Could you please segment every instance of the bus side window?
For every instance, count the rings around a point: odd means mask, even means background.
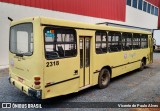
[[[125,32],[123,33],[122,34],[122,46],[124,51],[131,50],[132,50],[132,34],[130,33]]]
[[[96,31],[96,38],[95,36],[96,40],[95,43],[96,41],[96,53],[99,54],[106,53],[107,51],[107,35],[106,31]]]
[[[141,43],[140,34],[138,34],[134,33],[133,36],[133,43],[132,48],[135,49],[140,49],[141,47]]]
[[[50,27],[46,27],[44,30],[45,36],[45,48],[46,54],[45,52],[46,59],[51,59],[60,58],[71,57],[76,56],[77,52],[76,41],[76,34],[75,30],[71,29],[66,29]]]
[[[110,31],[109,33],[108,31],[108,47],[110,52],[118,52],[122,50],[122,46],[121,37],[121,33],[119,32]]]
[[[141,37],[141,48],[148,48],[148,35],[144,34],[142,34]]]

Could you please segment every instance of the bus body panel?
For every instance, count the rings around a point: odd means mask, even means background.
[[[40,83],[41,81],[40,88],[35,90],[39,90],[43,89],[43,58],[43,50],[42,48],[38,48],[42,46],[42,39],[41,34],[40,21],[39,17],[34,17],[36,18],[32,18],[21,20],[17,22],[12,22],[11,26],[18,24],[28,23],[28,22],[33,24],[33,54],[30,56],[26,56],[20,57],[22,56],[16,56],[16,54],[10,53],[9,54],[9,64],[10,62],[9,68],[9,72],[11,79],[12,77],[11,82],[14,82],[15,86],[17,85],[18,88],[22,90],[23,88],[28,87],[28,89],[30,88],[35,89],[34,85],[35,87],[34,81],[35,83],[34,77],[39,77],[41,78]],[[28,92],[27,90],[26,92]]]
[[[45,97],[49,97],[61,95],[67,94],[72,92],[76,92],[78,91],[79,81],[79,74],[74,74],[75,70],[78,70],[79,66],[78,61],[79,61],[78,57],[74,57],[70,58],[66,58],[54,60],[45,60],[44,69],[44,84],[46,88],[45,89]],[[49,62],[49,63],[57,61],[59,62],[59,65],[56,65],[52,67],[46,67],[46,63]],[[71,85],[72,85],[72,87],[68,87]],[[51,91],[48,91],[49,90]]]
[[[102,54],[96,54],[95,34],[97,30],[111,31],[115,31],[135,33],[140,33],[150,35],[150,32],[131,29],[100,25],[92,25],[75,22],[71,22],[63,20],[52,19],[43,17],[33,17],[35,18],[24,19],[16,22],[12,22],[11,26],[13,26],[22,23],[28,22],[32,22],[33,26],[34,46],[33,55],[20,57],[10,52],[9,54],[10,66],[9,68],[10,72],[10,78],[11,76],[10,82],[25,93],[29,95],[33,94],[34,95],[41,93],[40,98],[44,99],[76,92],[91,86],[98,84],[98,77],[101,70],[106,67],[110,69],[112,78],[128,72],[140,68],[142,58],[146,58],[146,65],[152,63],[153,56],[152,45],[153,40],[151,36],[149,36],[148,41],[148,48],[142,49],[114,52],[109,52]],[[45,51],[44,28],[47,27],[62,27],[65,29],[71,28],[76,31],[77,51],[77,55],[73,57],[59,58],[50,60],[45,57]],[[90,41],[90,63],[89,68],[86,67],[80,68],[80,40],[84,40],[83,46],[86,46],[86,40]],[[35,82],[34,77],[40,77],[40,88],[36,89],[35,86]],[[85,62],[85,53],[83,56]],[[42,92],[35,92],[40,91]],[[86,82],[86,84],[83,83]]]

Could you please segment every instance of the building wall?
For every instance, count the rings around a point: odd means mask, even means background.
[[[124,24],[134,26],[145,28],[153,29],[157,29],[158,25],[158,17],[156,16],[142,11],[129,6],[126,6],[126,20]]]
[[[27,6],[39,8],[51,10],[57,11],[70,13],[82,15],[94,17],[101,18],[110,19],[112,20],[125,21],[125,8],[126,0],[1,0],[1,2],[3,2],[15,4]]]
[[[145,0],[151,3],[160,8],[160,0]],[[160,16],[158,18],[158,28],[160,28]],[[160,11],[159,10],[159,15],[160,15]]]

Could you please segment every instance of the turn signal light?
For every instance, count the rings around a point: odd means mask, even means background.
[[[34,81],[35,85],[40,85],[40,81],[35,81],[35,83]]]
[[[34,82],[35,86],[34,87],[35,89],[39,89],[40,87],[41,82],[40,81],[41,78],[39,77],[34,77]]]
[[[36,81],[39,81],[40,79],[40,77],[34,77],[35,82]]]

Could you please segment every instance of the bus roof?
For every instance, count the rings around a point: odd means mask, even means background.
[[[117,31],[126,32],[137,33],[148,34],[152,34],[152,32],[143,30],[134,29],[130,28],[126,28],[114,26],[109,26],[105,25],[101,24],[103,25],[91,24],[85,23],[72,21],[59,19],[45,17],[39,16],[41,17],[32,17],[19,20],[13,21],[11,24],[11,26],[21,23],[28,22],[33,22],[33,20],[37,20],[38,19],[40,20],[40,24],[46,26],[57,26],[68,27],[78,29],[93,30],[102,30]]]

